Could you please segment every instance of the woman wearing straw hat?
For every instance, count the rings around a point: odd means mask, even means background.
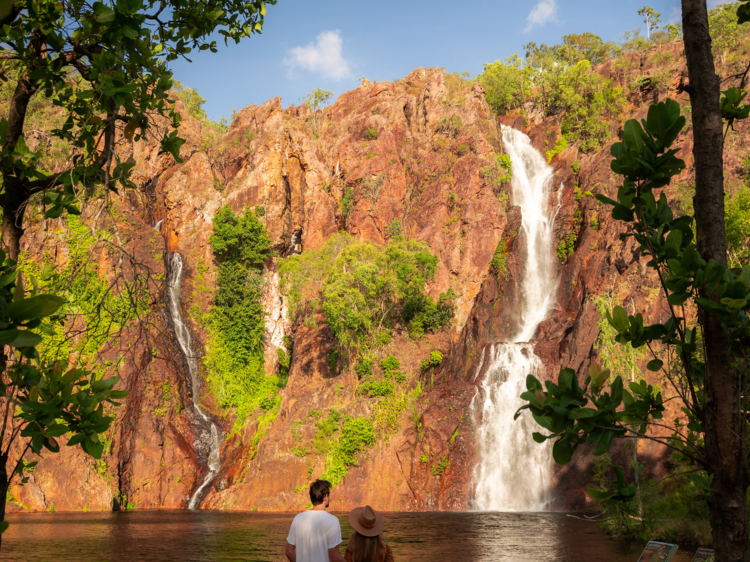
[[[381,534],[384,528],[384,517],[367,505],[366,506],[353,509],[349,516],[349,523],[355,531],[349,540],[345,556],[346,562],[395,562],[391,549],[384,541]]]

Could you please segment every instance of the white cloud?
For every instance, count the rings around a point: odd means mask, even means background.
[[[556,0],[539,0],[527,17],[527,25],[524,31],[526,32],[530,31],[533,27],[543,25],[557,16],[557,11]]]
[[[350,64],[342,55],[342,41],[340,29],[335,31],[325,31],[319,34],[316,41],[304,46],[295,47],[289,50],[289,57],[283,60],[291,71],[298,69],[320,74],[325,77],[340,80],[351,75]]]

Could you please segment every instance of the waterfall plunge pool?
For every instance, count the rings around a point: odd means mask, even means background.
[[[262,513],[172,510],[128,512],[9,514],[10,528],[4,534],[0,560],[18,562],[32,560],[47,562],[90,561],[146,561],[150,562],[229,561],[284,562],[283,551],[288,530],[295,513]],[[558,513],[431,512],[427,513],[386,513],[385,537],[393,549],[396,561],[411,562],[462,561],[555,562],[636,562],[643,544],[609,540],[594,524],[574,519]],[[335,513],[340,518],[345,546],[352,531],[345,514]],[[675,562],[690,562],[694,549],[679,549]]]

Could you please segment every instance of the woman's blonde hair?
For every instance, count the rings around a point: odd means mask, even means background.
[[[355,531],[350,538],[350,542],[353,556],[353,562],[383,562],[386,554],[383,541],[380,535],[373,537],[366,537]]]

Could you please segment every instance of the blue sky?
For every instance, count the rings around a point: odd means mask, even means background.
[[[299,104],[299,98],[317,87],[333,91],[335,96],[358,86],[357,78],[363,76],[371,80],[392,80],[405,76],[417,67],[440,66],[454,72],[469,71],[473,76],[482,71],[483,64],[518,53],[527,42],[557,43],[564,34],[591,31],[606,40],[618,40],[625,31],[645,27],[637,11],[647,0],[477,0],[461,3],[438,0],[382,0],[375,2],[332,0],[278,0],[277,5],[268,7],[263,33],[243,40],[239,45],[221,46],[218,53],[193,53],[193,62],[175,61],[171,67],[177,79],[197,90],[207,101],[204,107],[211,118],[229,117],[232,106],[238,109],[254,103],[259,104],[280,95],[284,106]],[[679,0],[654,0],[649,4],[662,14],[663,24],[679,20]]]

